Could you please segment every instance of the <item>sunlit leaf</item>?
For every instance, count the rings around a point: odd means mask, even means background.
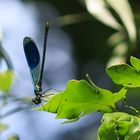
[[[121,26],[113,16],[107,7],[107,6],[104,0],[85,0],[86,5],[87,9],[89,12],[90,13],[99,20],[106,25],[111,27],[117,30],[120,30],[122,27]]]
[[[114,82],[117,84],[118,84],[128,87],[140,87],[140,71],[138,71],[134,68],[126,64],[122,64],[120,65],[116,65],[108,68],[106,71],[109,76],[113,81]]]
[[[134,116],[124,113],[118,112],[114,112],[116,113],[108,113],[104,114],[102,119],[102,123],[98,131],[98,140],[110,140],[108,139],[115,140],[138,140],[140,137],[140,119],[138,117]]]
[[[76,81],[78,80],[72,80],[68,82],[65,90],[54,96],[46,103],[44,105],[34,109],[36,110],[40,110],[54,113],[58,114],[56,116],[57,119],[63,118],[70,119],[66,122],[70,121],[70,122],[78,120],[80,117],[96,111],[103,112],[112,112],[115,108],[115,103],[122,99],[125,95],[127,91],[125,88],[124,88],[117,93],[113,94],[111,91],[94,86],[94,87],[84,80]]]
[[[134,21],[134,17],[129,3],[128,0],[106,0],[109,5],[114,9],[121,19],[124,25],[127,30],[129,37],[131,41],[132,42],[134,43],[136,39],[136,29]]]
[[[13,72],[11,71],[4,71],[6,72],[1,72],[0,75],[0,90],[5,93],[7,93],[10,88],[10,87],[12,83],[13,76]]]
[[[136,68],[137,71],[140,71],[140,59],[139,59],[135,57],[131,56],[130,59],[131,65],[135,68]]]

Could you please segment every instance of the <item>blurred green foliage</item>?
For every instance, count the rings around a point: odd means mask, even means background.
[[[1,133],[9,128],[8,125],[0,123],[0,133]]]
[[[9,90],[11,86],[13,79],[13,72],[11,71],[4,71],[6,72],[1,72],[0,75],[0,90],[4,93],[8,93]]]
[[[10,135],[7,140],[20,140],[19,136],[14,134],[12,135]]]

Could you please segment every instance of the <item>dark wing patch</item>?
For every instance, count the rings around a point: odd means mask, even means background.
[[[30,69],[34,69],[39,65],[40,61],[40,57],[38,49],[35,43],[31,38],[27,37],[25,37],[23,41],[24,50],[26,58],[28,65],[30,68]]]

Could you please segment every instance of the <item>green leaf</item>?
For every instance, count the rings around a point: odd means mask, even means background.
[[[117,84],[118,84],[128,87],[140,87],[140,71],[138,71],[134,68],[126,64],[122,64],[120,65],[116,65],[108,68],[106,71],[109,76],[113,81],[114,82]]]
[[[140,138],[140,130],[136,129],[137,130],[133,129],[132,128],[132,133],[130,133],[126,136],[125,140],[139,140]]]
[[[13,134],[9,136],[7,140],[20,140],[19,136],[15,134]]]
[[[36,110],[40,110],[58,114],[56,116],[57,119],[63,118],[70,119],[67,121],[75,121],[79,119],[80,117],[96,111],[103,112],[112,112],[115,108],[115,103],[122,99],[125,95],[127,91],[125,88],[124,88],[117,93],[113,94],[111,91],[94,86],[94,87],[84,80],[76,81],[78,80],[72,80],[68,82],[65,90],[64,91],[59,93],[54,96],[46,103],[44,105],[34,109]]]
[[[10,87],[12,83],[13,76],[13,72],[8,70],[9,71],[1,72],[0,75],[0,90],[5,93],[7,93],[10,88]]]
[[[130,61],[133,67],[138,71],[140,71],[140,59],[139,59],[135,57],[131,56],[130,59]]]
[[[98,140],[118,140],[118,134],[116,130],[116,126],[114,122],[111,120],[107,120],[109,121],[105,121],[100,127],[98,131]]]
[[[0,133],[1,133],[10,127],[7,126],[9,125],[4,124],[0,124]]]
[[[102,119],[102,123],[98,131],[98,139],[101,140],[106,140],[114,138],[114,140],[118,139],[121,140],[138,140],[140,137],[140,118],[136,117],[137,116],[130,115],[126,113],[118,112],[114,112],[116,113],[108,113],[104,114]]]

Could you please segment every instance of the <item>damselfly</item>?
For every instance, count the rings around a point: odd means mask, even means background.
[[[44,68],[44,64],[45,60],[46,50],[47,38],[49,26],[49,22],[46,23],[44,38],[43,51],[43,52],[41,64],[40,63],[40,55],[36,44],[34,40],[29,37],[25,37],[23,41],[23,45],[26,58],[28,65],[30,69],[32,79],[34,87],[34,92],[36,97],[31,100],[36,104],[40,104],[42,99],[40,98],[43,98],[45,96],[42,91],[42,80]]]

